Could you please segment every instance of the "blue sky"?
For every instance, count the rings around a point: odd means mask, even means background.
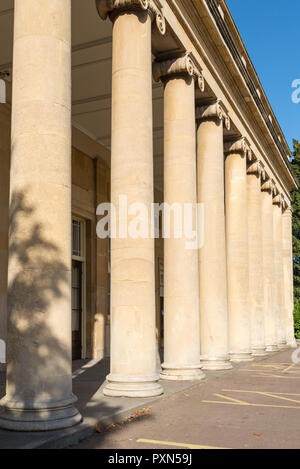
[[[250,57],[259,76],[267,96],[288,142],[291,148],[293,138],[300,140],[300,104],[293,103],[291,97],[293,90],[291,84],[296,79],[300,79],[300,0],[227,0],[228,5],[239,30]]]

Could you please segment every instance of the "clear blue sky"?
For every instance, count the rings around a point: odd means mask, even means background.
[[[291,84],[296,79],[300,79],[300,0],[226,0],[244,42],[245,46],[257,72],[272,107],[289,145],[291,148],[293,138],[300,140],[300,104],[293,104],[291,97],[293,90]]]

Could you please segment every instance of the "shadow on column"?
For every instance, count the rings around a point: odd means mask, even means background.
[[[70,293],[70,268],[61,261],[62,256],[60,250],[50,239],[46,239],[47,227],[33,221],[36,216],[34,207],[28,203],[24,192],[16,192],[11,196],[10,209],[10,227],[8,301],[8,330],[6,396],[1,403],[5,407],[0,414],[0,427],[11,430],[30,431],[50,430],[68,427],[80,422],[82,417],[73,405],[77,398],[72,393],[71,360],[71,337],[65,337],[63,332],[71,329],[71,311],[61,310],[61,317],[54,308],[65,304],[64,300]]]

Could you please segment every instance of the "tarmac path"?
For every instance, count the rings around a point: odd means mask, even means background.
[[[188,389],[154,403],[149,407],[136,412],[130,419],[117,425],[102,428],[100,422],[96,434],[72,448],[80,449],[181,449],[189,448],[202,449],[215,449],[219,448],[238,449],[257,449],[268,448],[289,449],[300,448],[300,363],[292,362],[292,348],[266,357],[264,360],[246,363],[229,372],[217,374],[206,382],[202,382]],[[300,362],[300,351],[298,347],[298,357]]]

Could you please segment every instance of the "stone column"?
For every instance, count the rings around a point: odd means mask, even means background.
[[[199,274],[200,308],[201,349],[201,359],[204,369],[213,370],[219,370],[232,368],[229,358],[227,293],[226,258],[225,226],[224,171],[223,125],[230,128],[230,121],[226,111],[221,102],[212,105],[198,108],[196,114],[198,122],[197,139],[198,203],[203,204],[203,220],[199,221],[204,225],[199,228],[203,230],[203,243],[199,250]]]
[[[261,194],[262,202],[262,230],[263,252],[263,282],[262,286],[264,293],[264,309],[265,331],[265,344],[267,352],[273,352],[278,351],[277,342],[277,326],[275,318],[275,283],[274,260],[274,246],[273,223],[273,208],[272,204],[273,188],[273,184],[270,179],[262,184],[262,190]]]
[[[14,4],[14,42],[11,163],[10,186],[10,222],[8,278],[8,345],[7,394],[3,403],[4,409],[0,416],[0,426],[5,429],[24,431],[44,431],[68,427],[80,422],[81,417],[74,405],[76,399],[72,392],[71,349],[71,0],[41,0],[16,0]]]
[[[152,97],[151,24],[155,11],[153,2],[141,1],[117,1],[111,2],[109,11],[106,1],[98,1],[98,10],[101,18],[105,18],[108,13],[113,23],[112,94],[111,189],[111,201],[115,207],[117,221],[122,214],[120,197],[126,197],[127,206],[139,211],[145,209],[149,215],[153,198]],[[135,238],[129,234],[131,220],[137,215],[125,217],[125,224],[118,223],[116,238],[111,239],[111,368],[103,393],[108,396],[146,397],[160,395],[164,391],[158,382],[159,376],[156,369],[155,304],[155,275],[154,242],[147,221],[148,233]]]
[[[164,202],[167,206],[164,211],[164,223],[167,222],[167,210],[173,206],[181,212],[181,220],[175,223],[176,217],[173,213],[170,226],[170,237],[165,236],[164,243],[164,362],[162,366],[161,378],[172,380],[198,380],[206,377],[200,369],[199,285],[198,280],[198,251],[196,242],[194,247],[189,246],[191,242],[183,224],[185,217],[186,203],[191,206],[196,241],[197,235],[196,205],[197,201],[196,186],[196,146],[195,123],[195,70],[191,57],[187,55],[178,59],[155,63],[153,71],[155,80],[161,79],[164,84]],[[183,233],[177,235],[176,230]]]
[[[11,119],[9,106],[0,103],[0,181],[0,259],[0,371],[1,369],[1,363],[5,364],[6,355],[5,353],[7,337],[7,279],[8,257],[8,246],[9,210],[9,185],[10,163],[10,136],[11,132],[10,123]]]
[[[292,209],[290,205],[286,205],[282,220],[283,226],[283,259],[284,279],[285,305],[286,327],[286,337],[287,345],[291,347],[297,347],[294,329],[294,306],[293,283],[293,256],[292,249],[293,251],[292,242]]]
[[[277,344],[280,349],[286,347],[286,323],[284,301],[284,284],[283,261],[283,246],[282,242],[283,238],[282,236],[283,232],[282,223],[282,198],[280,194],[277,194],[273,199],[273,222],[274,244],[274,260],[275,282],[275,302],[274,306],[277,328]]]
[[[262,286],[263,278],[263,251],[262,228],[262,211],[261,188],[261,175],[263,170],[261,164],[257,161],[250,162],[247,171],[247,191],[248,213],[248,232],[249,254],[249,293],[251,316],[251,340],[252,354],[255,356],[266,356],[264,326],[264,291]]]
[[[246,168],[247,156],[251,154],[249,147],[245,139],[240,140],[226,145],[225,174],[226,228],[227,259],[228,300],[229,322],[229,339],[231,360],[235,362],[247,361],[252,360],[251,347],[251,321],[249,297],[249,268],[248,237],[247,192]]]

